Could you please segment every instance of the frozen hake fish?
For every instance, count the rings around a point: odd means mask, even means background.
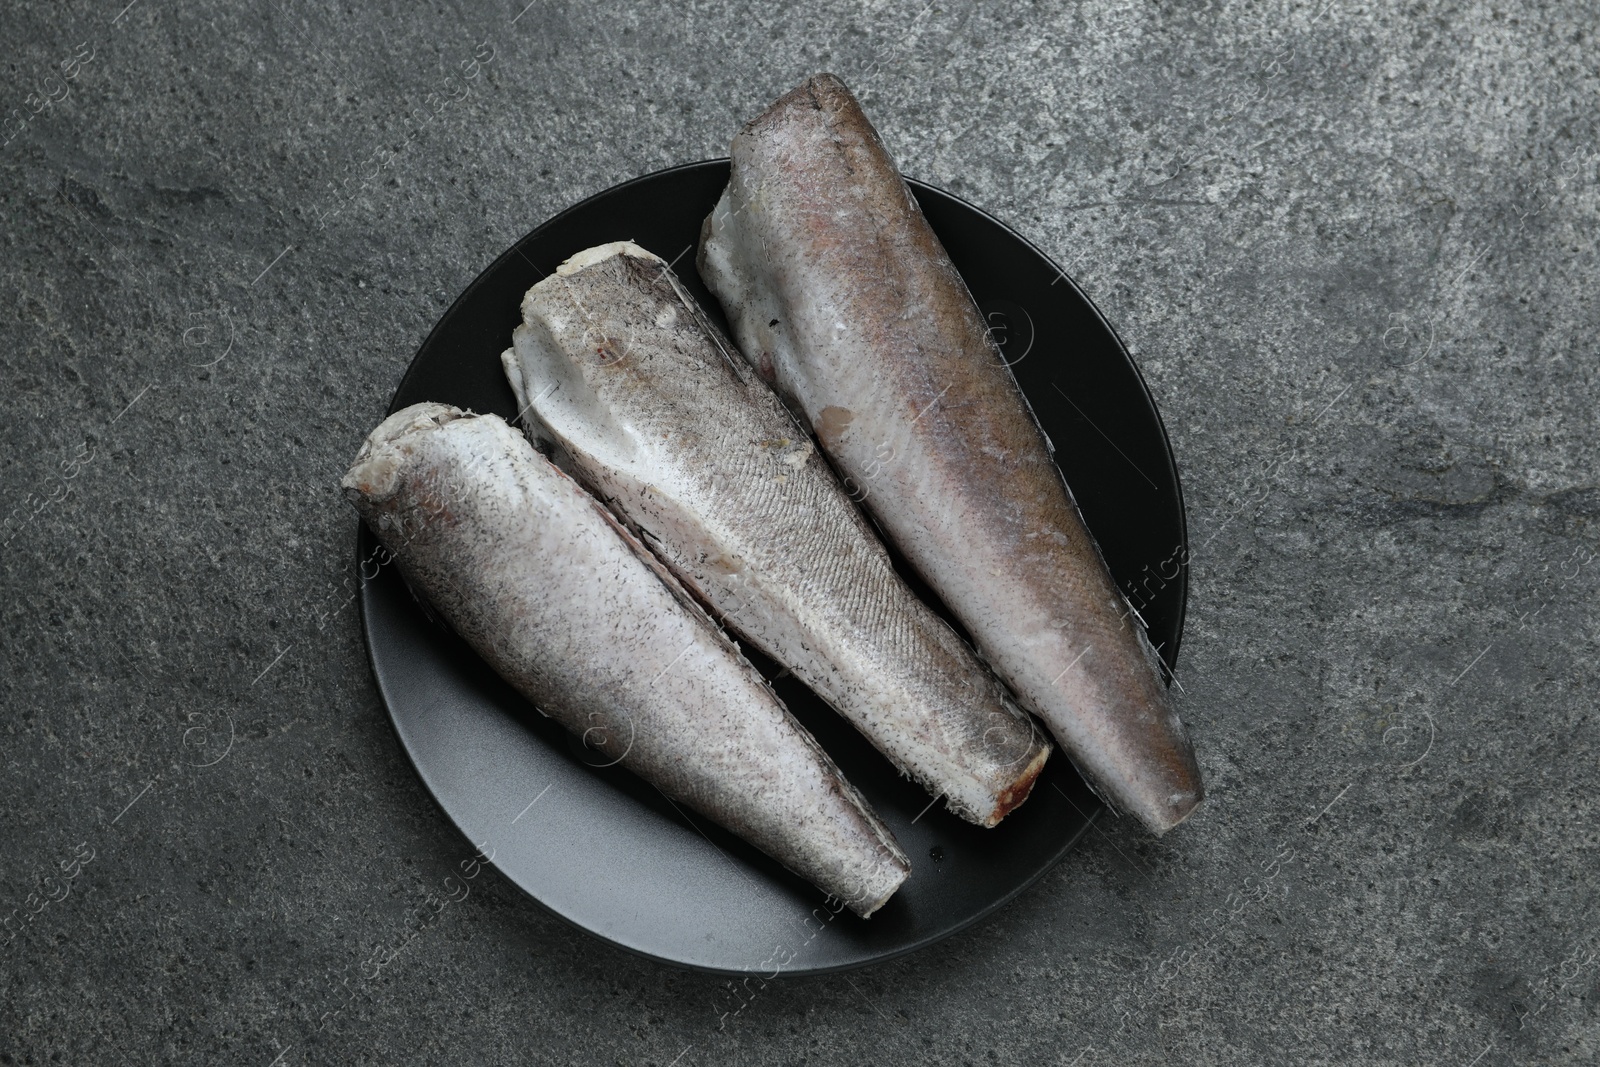
[[[980,651],[1025,706],[1040,716],[1100,796],[1159,834],[1185,819],[1204,798],[1201,777],[1190,740],[1162,685],[1156,655],[1126,606],[1050,455],[1050,448],[963,282],[857,102],[837,77],[822,73],[779,99],[733,138],[730,182],[702,230],[698,271],[723,305],[743,355],[808,419],[824,449],[888,535],[971,633]]]
[[[771,390],[748,370],[661,258],[630,242],[617,242],[581,251],[528,291],[505,367],[530,434],[554,447],[560,457],[724,623],[785,666],[853,724],[898,768],[968,821],[991,827],[1026,798],[1051,749],[1049,740],[959,636],[912,593],[895,572],[885,550],[802,429]]]
[[[398,563],[409,585],[494,669],[540,709],[570,730],[601,742],[595,747],[657,788],[736,833],[865,917],[881,906],[907,877],[910,865],[889,831],[730,641],[605,509],[496,415],[477,416],[442,404],[417,404],[388,417],[370,434],[342,483],[346,495]]]

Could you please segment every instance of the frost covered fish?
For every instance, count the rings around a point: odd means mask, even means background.
[[[865,917],[882,905],[908,875],[909,863],[888,830],[730,641],[660,566],[592,497],[548,462],[497,415],[476,416],[443,404],[418,404],[393,414],[370,434],[342,483],[346,495],[398,562],[408,582],[496,671],[545,713],[573,732],[605,739],[598,748],[663,791],[738,834]]]
[[[905,587],[869,525],[778,397],[743,365],[661,258],[627,241],[580,251],[529,291],[504,364],[527,427],[628,523],[665,564],[731,627],[784,665],[859,728],[894,764],[967,820],[991,827],[1026,798],[1052,747],[958,635]]]
[[[1148,639],[1129,613],[1050,455],[1050,449],[967,289],[857,102],[837,77],[822,73],[778,100],[733,139],[731,181],[702,229],[698,270],[723,305],[744,355],[810,422],[821,444],[889,536],[970,631],[982,653],[1028,709],[1040,714],[1079,769],[1103,797],[1159,834],[1183,820],[1203,799],[1202,781],[1190,741],[1166,694]]]

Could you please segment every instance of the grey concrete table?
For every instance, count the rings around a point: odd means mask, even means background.
[[[1372,7],[1331,2],[1173,5],[666,3],[609,9],[560,1],[367,5],[10,1],[1,13],[0,254],[0,700],[0,915],[0,1063],[1081,1064],[1588,1064],[1599,1058],[1595,678],[1600,501],[1596,417],[1597,47],[1593,4]],[[820,68],[854,85],[908,174],[954,190],[1013,224],[1069,268],[1134,349],[1168,422],[1191,506],[1194,586],[1178,682],[1212,793],[1203,813],[1160,842],[1113,820],[998,917],[914,957],[852,974],[770,984],[732,1015],[724,980],[653,966],[570,930],[490,871],[464,900],[425,922],[417,908],[469,851],[419,786],[378,704],[351,601],[353,517],[334,484],[430,325],[465,284],[513,240],[563,206],[635,174],[722,153],[735,125]]]

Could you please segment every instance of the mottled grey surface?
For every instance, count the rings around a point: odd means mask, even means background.
[[[1597,73],[1593,7],[1221,3],[1216,5],[844,4],[663,3],[602,12],[571,2],[411,5],[94,3],[8,3],[0,14],[0,200],[4,206],[0,334],[2,829],[0,833],[0,1063],[1101,1064],[1585,1064],[1600,1056],[1594,683],[1600,503],[1596,434]],[[862,972],[773,984],[718,1028],[725,982],[647,964],[568,929],[491,871],[432,921],[416,910],[470,851],[419,786],[378,704],[349,597],[353,516],[334,483],[439,312],[499,251],[560,207],[636,174],[721,153],[736,123],[818,68],[853,84],[908,174],[954,190],[1015,225],[1071,270],[1132,346],[1167,419],[1190,501],[1194,572],[1180,698],[1212,787],[1203,813],[1159,843],[1114,821],[992,921],[909,958]],[[407,946],[372,979],[374,952]]]

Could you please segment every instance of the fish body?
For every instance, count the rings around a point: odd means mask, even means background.
[[[992,827],[1027,796],[1052,747],[1048,739],[959,636],[904,585],[869,525],[778,397],[748,369],[659,257],[632,243],[619,242],[582,251],[528,291],[512,348],[502,357],[527,428],[558,455],[724,623],[785,666],[862,731],[889,760],[968,821]]]
[[[856,100],[838,79],[824,73],[781,98],[733,138],[730,182],[702,229],[698,271],[726,310],[734,338],[751,364],[804,416],[851,491],[967,629],[980,651],[1025,707],[1041,716],[1092,788],[1160,834],[1193,812],[1205,792],[1192,746],[1163,686],[1155,653],[1121,597],[1051,455],[1051,449],[959,275]]]
[[[345,493],[398,563],[410,586],[492,667],[540,710],[664,792],[728,828],[866,917],[883,904],[908,875],[909,863],[889,831],[721,630],[600,504],[541,455],[497,415],[476,416],[442,404],[418,404],[391,415],[370,434],[342,483]]]

